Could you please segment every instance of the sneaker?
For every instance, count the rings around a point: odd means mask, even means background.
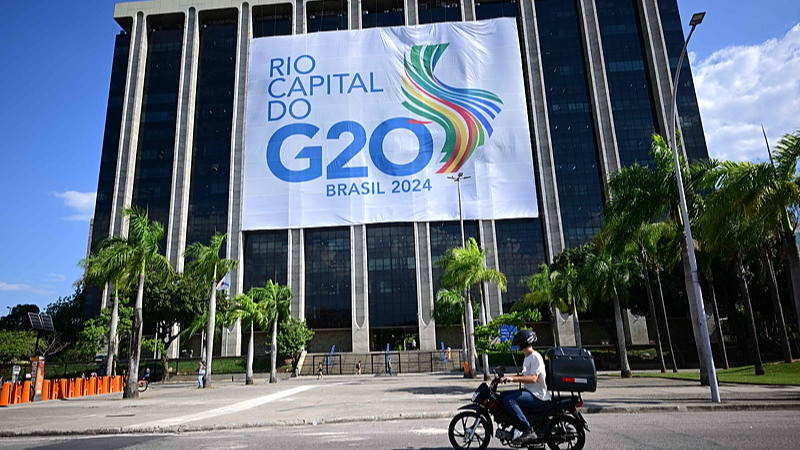
[[[525,444],[537,439],[538,435],[533,427],[528,428],[514,441],[521,444]]]

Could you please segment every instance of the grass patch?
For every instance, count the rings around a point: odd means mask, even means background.
[[[784,363],[764,364],[765,371],[765,375],[757,376],[753,365],[739,367],[729,369],[717,370],[717,377],[720,382],[778,385],[800,385],[800,360],[789,364]],[[657,372],[635,373],[636,377],[666,378],[699,381],[699,371],[672,373],[674,372],[661,373]]]

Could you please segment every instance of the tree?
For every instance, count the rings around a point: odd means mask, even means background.
[[[211,238],[208,246],[198,242],[193,243],[187,247],[184,256],[193,260],[188,267],[188,271],[204,282],[206,286],[210,286],[210,293],[207,335],[206,373],[204,386],[208,388],[211,384],[214,333],[215,327],[216,297],[218,274],[226,274],[237,267],[239,261],[221,258],[219,254],[227,235],[216,232]]]
[[[537,321],[541,320],[541,314],[538,309],[527,309],[500,315],[491,320],[487,325],[476,327],[476,346],[481,352],[496,351],[509,351],[512,343],[510,339],[500,342],[500,328],[503,326],[512,326],[518,329],[525,328],[527,322]]]
[[[798,324],[800,326],[800,249],[794,232],[797,228],[800,208],[800,178],[798,174],[798,163],[800,163],[800,129],[796,132],[784,135],[776,147],[773,160],[771,155],[771,163],[750,163],[730,164],[726,167],[736,170],[723,170],[721,174],[720,185],[728,187],[731,194],[729,206],[741,212],[753,221],[761,222],[763,226],[777,234],[786,253]]]
[[[126,239],[118,238],[108,238],[101,243],[97,252],[91,255],[86,259],[80,261],[79,266],[85,270],[84,283],[102,288],[111,283],[114,287],[114,293],[109,330],[106,369],[106,376],[113,375],[116,367],[115,362],[119,341],[117,337],[119,302],[119,289],[127,290],[130,286],[133,278],[129,265],[133,257],[134,248]]]
[[[84,322],[82,331],[79,334],[78,340],[75,346],[75,351],[79,357],[93,359],[99,347],[109,344],[107,340],[110,335],[110,327],[112,316],[111,308],[108,307],[101,310],[100,314]],[[118,307],[117,341],[130,335],[132,326],[133,308],[130,307],[127,298],[120,297]]]
[[[204,308],[204,286],[187,274],[179,274],[175,275],[155,273],[150,271],[145,282],[143,310],[149,321],[154,324],[157,344],[151,340],[148,348],[155,353],[159,354],[164,373],[164,380],[169,380],[169,362],[167,349],[181,334],[180,329],[189,324]]]
[[[68,345],[73,345],[77,342],[79,334],[83,327],[83,315],[85,300],[85,295],[82,283],[78,283],[73,294],[64,297],[60,297],[54,302],[48,305],[45,312],[51,316],[56,331],[62,333],[61,340]]]
[[[470,238],[466,243],[465,247],[458,247],[448,250],[438,263],[445,269],[442,278],[442,287],[468,290],[473,284],[478,284],[480,296],[480,323],[483,327],[487,323],[488,309],[484,299],[483,288],[483,283],[491,283],[497,285],[502,291],[506,291],[506,278],[502,273],[496,270],[487,268],[485,253],[478,245],[474,238]],[[468,329],[472,327],[472,311],[471,302],[466,301],[466,320]],[[488,361],[488,355],[483,353],[484,379],[488,379],[489,374]],[[474,355],[470,351],[468,360],[470,364],[470,375],[474,377]],[[474,350],[474,337],[471,333],[468,337],[468,344]]]
[[[568,262],[565,268],[561,270],[557,270],[552,273],[554,281],[554,292],[561,300],[561,304],[565,305],[568,309],[561,312],[570,312],[573,316],[573,323],[576,345],[578,348],[582,347],[582,342],[579,322],[578,311],[585,312],[586,308],[586,301],[585,296],[582,291],[582,285],[578,270],[572,262]]]
[[[250,334],[248,347],[246,371],[245,384],[249,385],[253,384],[254,331],[257,325],[260,329],[265,329],[269,322],[269,318],[267,309],[268,305],[263,299],[264,293],[258,291],[264,288],[253,288],[246,294],[241,294],[233,298],[234,305],[233,310],[234,317],[241,320],[242,326],[250,329]]]
[[[626,222],[631,226],[660,221],[670,216],[679,226],[683,226],[683,218],[680,212],[676,170],[671,149],[661,136],[654,134],[651,150],[654,160],[654,169],[635,164],[623,168],[612,174],[609,183],[609,192],[613,202],[605,207],[606,216],[628,216]],[[714,183],[713,171],[718,163],[713,160],[696,161],[688,167],[681,157],[679,161],[683,179],[690,220],[697,217],[695,205],[701,198],[701,193],[713,187]],[[707,356],[702,343],[705,337],[700,334],[700,320],[696,302],[691,268],[689,262],[689,242],[682,232],[679,236],[684,271],[684,279],[692,322],[696,348],[700,359],[701,384],[708,384]]]
[[[434,308],[434,319],[438,325],[460,325],[462,333],[462,349],[464,353],[464,359],[467,360],[467,354],[466,331],[464,317],[465,316],[464,309],[465,300],[461,292],[455,289],[440,289],[437,293]]]
[[[625,256],[614,257],[601,251],[599,255],[592,256],[589,262],[584,269],[583,274],[593,288],[594,293],[599,300],[604,301],[612,300],[615,323],[617,348],[622,378],[628,378],[633,376],[628,362],[623,321],[622,317],[621,296],[627,296],[633,273],[638,270],[633,262]]]
[[[277,342],[278,352],[282,355],[290,357],[292,360],[293,373],[297,374],[297,368],[302,351],[305,349],[307,342],[311,340],[315,334],[313,330],[307,327],[305,320],[300,320],[290,315],[281,324],[277,337]]]
[[[287,318],[290,314],[290,301],[293,295],[291,288],[275,283],[271,280],[268,280],[264,288],[255,288],[250,291],[254,298],[262,304],[265,311],[267,321],[271,322],[272,328],[271,351],[271,362],[270,383],[277,383],[277,357],[278,347],[277,342],[278,328],[278,324],[281,318]]]
[[[542,306],[547,306],[551,319],[551,325],[554,342],[557,348],[561,346],[557,320],[558,320],[557,310],[565,311],[569,307],[563,302],[563,298],[557,295],[555,291],[555,280],[550,268],[546,263],[539,266],[537,273],[525,278],[521,282],[530,290],[524,297],[513,304],[511,311],[533,310]]]
[[[33,355],[36,338],[36,333],[31,330],[22,331],[2,329],[0,332],[0,362],[5,362],[14,363],[29,359]]]
[[[138,369],[141,355],[143,324],[143,299],[145,279],[148,269],[161,273],[171,273],[172,269],[164,256],[160,254],[159,242],[164,235],[164,227],[158,222],[150,222],[147,212],[137,207],[131,207],[124,210],[123,215],[129,219],[129,243],[132,247],[132,251],[118,256],[125,259],[118,263],[126,268],[127,275],[132,279],[134,274],[138,274],[138,286],[135,304],[132,331],[132,341],[133,345],[129,352],[128,378],[123,398],[138,398]]]
[[[40,310],[38,306],[33,304],[19,304],[12,308],[8,315],[0,318],[0,330],[19,331],[31,330],[31,326],[28,315],[31,312],[39,314]]]
[[[225,291],[221,291],[216,297],[216,307],[215,320],[216,324],[215,331],[215,337],[221,337],[225,329],[231,327],[236,321],[233,309],[232,300],[228,298]],[[183,340],[188,341],[197,333],[201,333],[201,359],[205,359],[206,342],[205,335],[205,331],[208,327],[208,310],[204,307],[182,331],[181,335]],[[206,288],[202,287],[203,291]]]

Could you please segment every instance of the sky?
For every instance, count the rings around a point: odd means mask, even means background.
[[[114,42],[119,27],[113,19],[114,0],[29,0],[4,3],[0,32],[0,154],[4,162],[0,166],[0,256],[0,315],[5,315],[11,306],[30,302],[43,307],[74,291],[73,284],[82,274],[76,263],[86,255],[90,219],[93,215]],[[689,47],[704,127],[711,157],[741,160],[764,160],[766,155],[760,124],[764,125],[772,145],[784,134],[800,129],[800,3],[796,0],[678,0],[685,24],[693,12],[707,11],[705,21],[696,29]]]

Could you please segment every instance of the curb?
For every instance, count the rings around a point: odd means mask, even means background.
[[[336,418],[280,420],[208,425],[181,425],[161,427],[115,427],[77,430],[0,431],[0,437],[46,437],[69,436],[129,435],[148,434],[173,434],[195,432],[297,426],[405,420],[438,419],[446,419],[455,416],[453,411],[442,412],[404,413],[369,416],[346,417]],[[783,405],[769,404],[697,404],[693,405],[635,406],[585,406],[582,412],[586,414],[623,414],[689,412],[757,411],[777,411],[800,410],[800,404],[787,404]]]

